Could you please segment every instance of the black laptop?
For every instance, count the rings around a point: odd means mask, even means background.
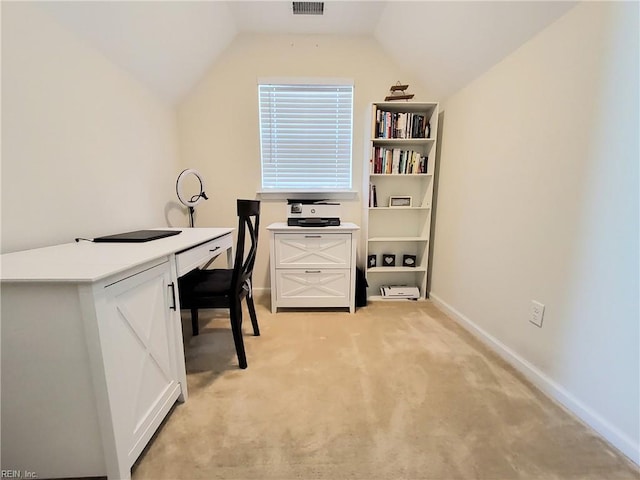
[[[135,243],[146,242],[179,234],[182,230],[140,230],[117,234],[99,237],[94,238],[93,242],[102,243]]]

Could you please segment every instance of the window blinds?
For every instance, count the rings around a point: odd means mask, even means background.
[[[353,85],[264,84],[259,86],[259,98],[262,174],[262,190],[342,190],[351,188],[352,120]]]

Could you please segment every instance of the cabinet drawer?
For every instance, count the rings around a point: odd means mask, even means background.
[[[298,233],[294,234],[275,234],[275,262],[276,268],[349,268],[351,261],[351,234],[341,234]]]
[[[192,248],[176,254],[177,276],[179,277],[187,273],[197,267],[205,263],[210,259],[219,255],[232,246],[232,235],[226,235],[222,237],[215,239]]]
[[[286,307],[348,307],[349,303],[351,284],[350,269],[279,269],[276,273],[277,306]]]

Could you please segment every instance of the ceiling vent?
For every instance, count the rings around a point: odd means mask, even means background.
[[[323,15],[324,6],[324,2],[292,2],[293,6],[293,15]]]

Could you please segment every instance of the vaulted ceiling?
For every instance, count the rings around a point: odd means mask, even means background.
[[[291,1],[205,1],[139,2],[135,1],[101,2],[38,2],[37,5],[99,50],[114,63],[129,71],[168,102],[175,104],[194,86],[236,36],[243,33],[361,35],[371,36],[405,69],[415,74],[434,97],[443,100],[463,87],[574,6],[576,2],[548,1],[450,1],[330,1],[325,2],[323,16],[293,15]]]

